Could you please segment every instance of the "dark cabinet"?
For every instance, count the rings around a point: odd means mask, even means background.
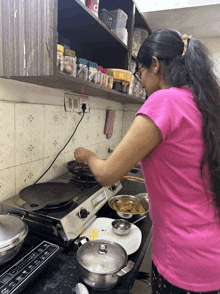
[[[133,29],[135,25],[147,29],[150,34],[150,29],[132,0],[127,1],[117,0],[100,0],[99,5],[99,10],[104,8],[108,10],[120,8],[128,15],[127,27],[128,33],[128,44],[126,45],[97,17],[79,0],[10,0],[1,2],[0,10],[0,15],[1,19],[0,26],[0,59],[0,76],[3,77],[54,88],[61,89],[93,96],[97,96],[120,102],[139,103],[143,103],[143,99],[122,93],[58,72],[56,67],[57,53],[57,43],[69,45],[76,53],[77,57],[85,58],[91,61],[96,62],[106,68],[115,68],[130,69],[130,63],[132,59],[132,51]]]

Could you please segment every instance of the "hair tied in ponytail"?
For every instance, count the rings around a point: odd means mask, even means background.
[[[189,37],[187,34],[183,34],[185,35],[181,35],[183,36],[181,37],[184,44],[184,48],[183,52],[181,56],[181,60],[183,58],[187,50],[188,40],[192,38],[191,34]]]

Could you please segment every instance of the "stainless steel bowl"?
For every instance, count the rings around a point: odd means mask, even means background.
[[[112,222],[112,230],[115,234],[120,235],[127,235],[129,233],[131,225],[131,223],[124,219],[117,219]]]
[[[149,203],[147,198],[142,196],[123,195],[112,196],[108,201],[108,204],[113,211],[114,213],[115,218],[122,218],[128,220],[130,221],[128,222],[132,222],[136,220],[137,220],[143,216],[148,214],[149,210]],[[113,203],[116,201],[126,201],[124,200],[129,200],[139,202],[144,207],[145,211],[146,212],[140,213],[122,212],[117,210],[113,207]]]

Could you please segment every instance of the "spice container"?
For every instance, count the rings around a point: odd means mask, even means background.
[[[73,71],[75,71],[74,75],[76,72],[76,67],[75,56],[75,52],[71,50],[65,49],[64,54],[64,70],[63,68],[64,73],[73,75]]]
[[[102,72],[103,68],[102,66],[98,66],[97,69],[97,73],[96,84],[102,85],[103,76]]]
[[[64,66],[64,47],[61,45],[57,44],[57,69],[62,72],[63,72]]]
[[[107,87],[108,83],[108,79],[107,72],[108,72],[107,69],[103,69],[102,71],[103,75],[102,84],[103,87]]]
[[[113,72],[109,70],[107,72],[107,78],[108,82],[107,83],[107,87],[111,89],[113,88]]]
[[[97,70],[98,64],[93,62],[90,62],[89,60],[88,65],[89,71],[88,80],[91,82],[96,83],[97,77]]]
[[[88,60],[82,58],[78,58],[77,61],[77,77],[81,79],[88,80]]]
[[[99,4],[99,0],[87,0],[87,6],[98,18]]]

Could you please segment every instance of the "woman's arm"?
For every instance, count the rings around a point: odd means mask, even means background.
[[[161,133],[159,129],[153,121],[147,116],[142,114],[138,114],[135,119],[132,125],[122,140],[107,160],[102,160],[97,157],[93,152],[83,148],[77,148],[74,153],[75,159],[80,162],[87,161],[92,172],[99,183],[105,186],[115,183],[123,178],[127,173],[159,144],[162,138]]]

